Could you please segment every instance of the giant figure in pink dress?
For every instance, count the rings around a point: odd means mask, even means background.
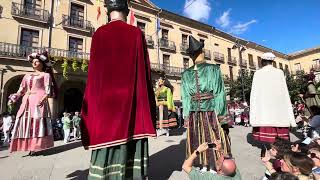
[[[51,122],[51,114],[48,101],[48,97],[53,94],[52,91],[56,93],[56,84],[53,76],[52,69],[47,52],[41,53],[33,53],[27,57],[35,71],[33,73],[25,75],[22,81],[19,89],[17,93],[10,95],[8,104],[12,104],[22,97],[22,103],[17,113],[12,134],[12,140],[10,146],[10,152],[19,151],[30,151],[29,155],[33,155],[35,152],[52,147],[53,147],[54,143]]]

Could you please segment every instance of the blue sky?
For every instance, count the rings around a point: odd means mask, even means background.
[[[290,53],[304,49],[320,46],[320,0],[150,0],[159,7],[203,22],[211,25],[217,28],[234,35],[257,43],[266,46],[284,53]]]

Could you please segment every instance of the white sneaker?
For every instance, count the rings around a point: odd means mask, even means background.
[[[169,137],[170,135],[169,130],[168,129],[164,130],[166,131],[166,137]]]
[[[210,168],[210,173],[215,174],[217,174],[217,172],[211,169]]]

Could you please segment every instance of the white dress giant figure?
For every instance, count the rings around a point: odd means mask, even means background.
[[[254,139],[263,142],[271,143],[274,142],[275,138],[278,137],[285,139],[289,139],[289,127],[295,127],[296,125],[294,117],[292,105],[290,99],[288,90],[284,74],[282,70],[273,67],[272,64],[276,56],[272,53],[265,53],[262,57],[263,68],[257,71],[254,75],[251,92],[250,103],[250,123],[253,127],[253,135]]]

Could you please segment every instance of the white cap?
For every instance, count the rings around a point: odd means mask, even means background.
[[[271,61],[275,61],[273,60],[277,57],[272,53],[270,52],[266,52],[268,53],[264,53],[262,56],[262,59]]]

